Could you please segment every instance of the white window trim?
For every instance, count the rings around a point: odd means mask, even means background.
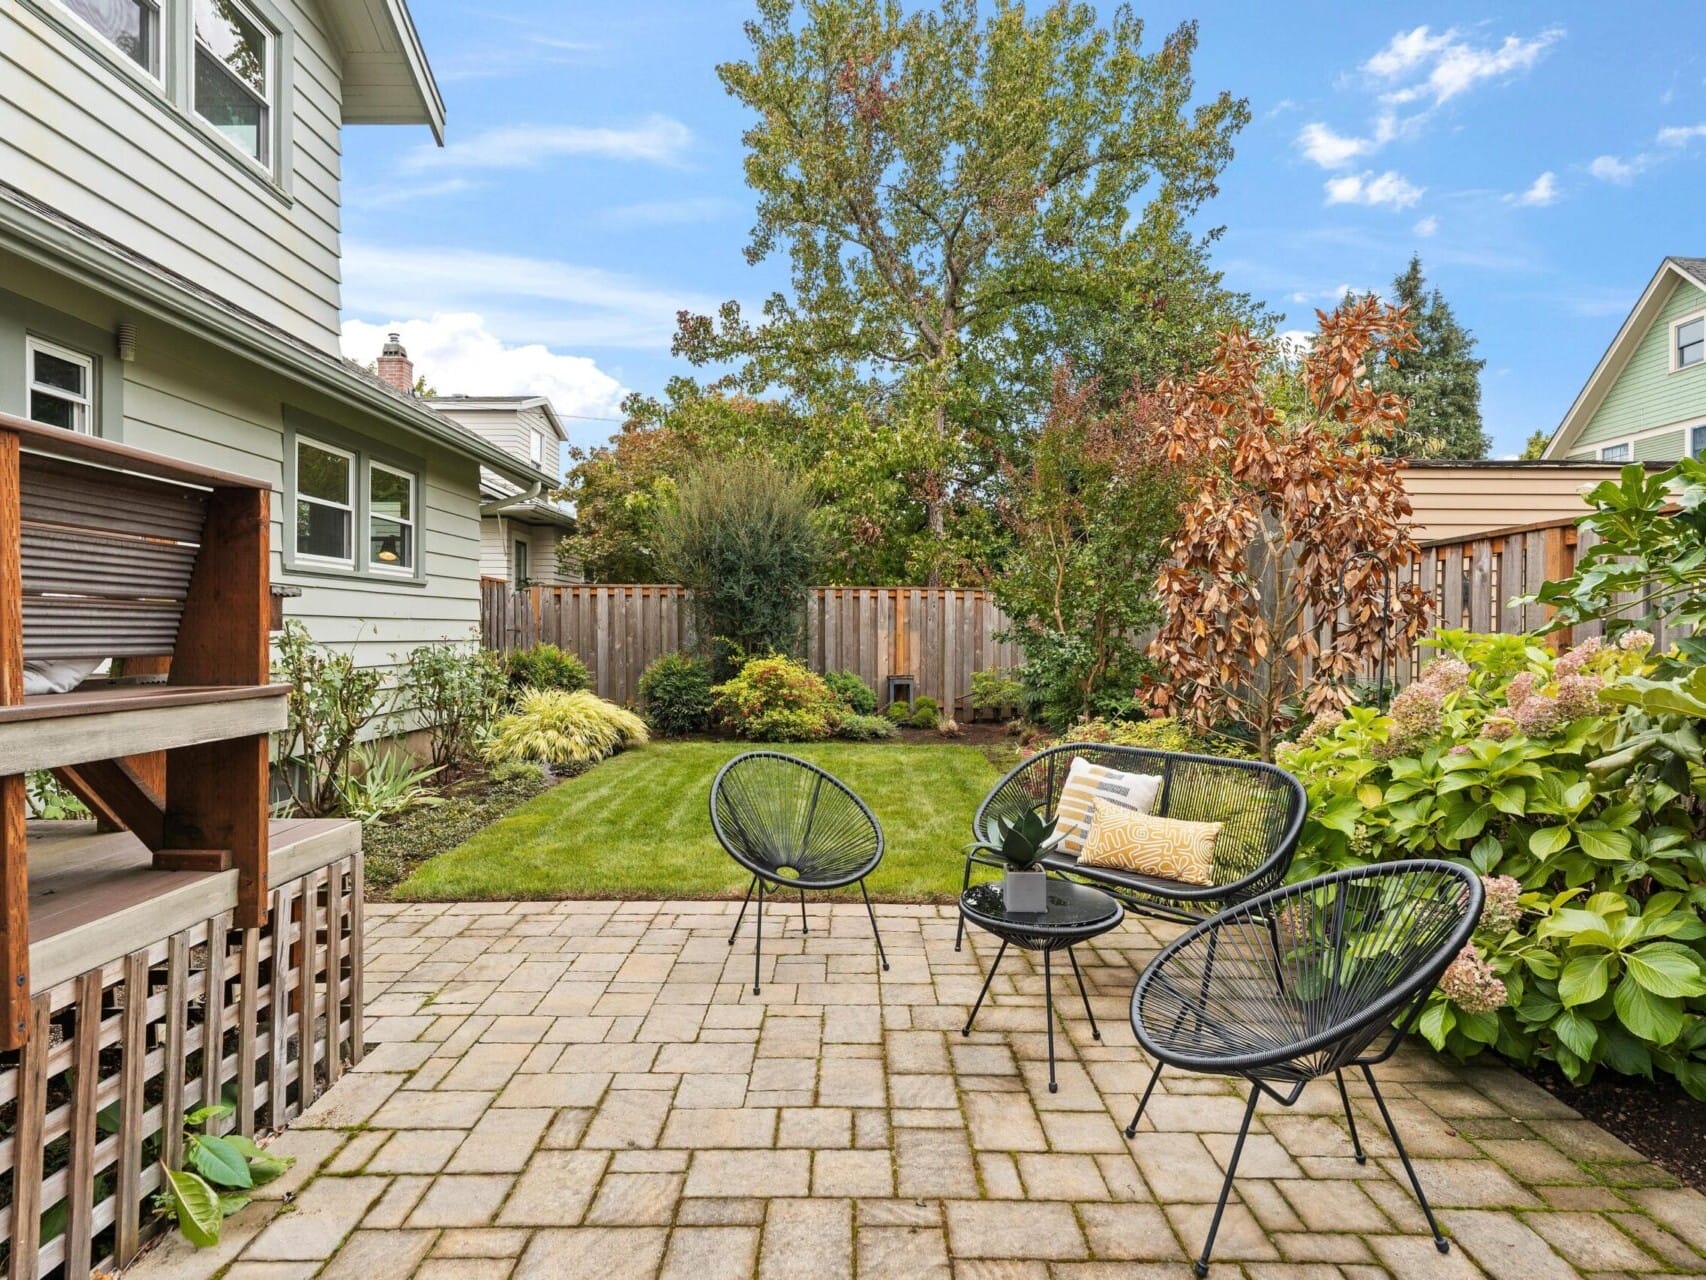
[[[296,457],[292,460],[295,479],[292,507],[289,513],[294,560],[303,564],[351,569],[355,567],[356,510],[357,486],[361,471],[358,456],[352,452],[299,433],[295,437]],[[302,502],[344,511],[349,517],[351,554],[344,558],[327,557],[304,551],[296,541],[296,514],[294,504]],[[347,505],[303,493],[301,481],[300,450],[305,445],[345,458],[349,464],[349,482],[346,487]]]
[[[1604,442],[1595,447],[1597,461],[1624,463],[1635,461],[1635,451],[1633,442],[1626,440]],[[1607,452],[1614,449],[1627,449],[1627,457],[1611,458],[1606,456]]]
[[[92,38],[109,49],[132,70],[143,75],[160,87],[164,87],[164,49],[166,30],[166,20],[162,0],[137,0],[140,4],[152,10],[154,17],[155,46],[153,51],[155,66],[147,66],[137,62],[62,0],[55,0],[55,7]]]
[[[415,513],[418,508],[417,478],[411,473],[376,461],[369,461],[367,465],[367,525],[368,566],[369,571],[413,578],[416,574],[415,561],[419,553],[419,533]],[[411,514],[408,519],[377,515],[372,508],[372,476],[377,471],[404,480],[408,487],[408,508]],[[405,526],[409,533],[407,540],[409,555],[407,560],[394,564],[386,564],[372,557],[371,548],[374,519],[382,519]]]
[[[25,409],[28,410],[30,397],[37,392],[73,403],[81,408],[81,425],[73,430],[78,434],[94,435],[96,415],[95,391],[96,385],[96,370],[95,357],[90,354],[31,336],[25,336]],[[80,397],[63,389],[36,382],[34,359],[38,351],[80,366],[84,369],[86,393]]]
[[[227,69],[227,74],[235,85],[261,104],[263,112],[259,130],[262,152],[259,157],[249,154],[228,138],[216,125],[200,112],[196,102],[196,60],[203,46],[195,30],[194,15],[194,0],[190,0],[190,65],[188,70],[189,102],[191,113],[210,135],[235,155],[260,171],[270,182],[275,180],[274,156],[277,144],[275,135],[278,103],[278,57],[279,33],[252,8],[238,0],[228,0],[262,32],[264,48],[264,74],[268,91],[265,96],[256,94],[251,86]],[[209,49],[208,54],[224,65]]]
[[[531,578],[531,544],[529,539],[511,537],[511,568],[512,584],[518,588]],[[525,560],[526,564],[518,563]],[[517,556],[518,551],[521,555]]]
[[[1685,325],[1698,321],[1706,322],[1706,309],[1680,317],[1669,325],[1668,362],[1669,372],[1673,374],[1693,371],[1706,368],[1706,358],[1685,366],[1679,362],[1679,330]]]

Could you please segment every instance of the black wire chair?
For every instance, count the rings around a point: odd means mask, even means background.
[[[1294,855],[1308,802],[1299,780],[1275,766],[1261,761],[1203,756],[1108,744],[1070,743],[1040,751],[1008,772],[987,795],[973,819],[974,842],[998,844],[997,822],[1033,811],[1054,818],[1073,758],[1125,772],[1159,775],[1163,781],[1155,813],[1168,818],[1223,824],[1215,846],[1211,885],[1195,885],[1101,867],[1081,867],[1073,855],[1056,852],[1044,858],[1044,869],[1091,882],[1137,913],[1194,924],[1226,906],[1258,895],[1281,884]],[[1002,867],[1001,860],[974,847],[968,853],[961,891],[970,886],[974,866]],[[956,934],[955,950],[960,950],[964,920]]]
[[[1331,1073],[1337,1082],[1357,1162],[1366,1162],[1342,1073],[1349,1066],[1361,1069],[1441,1253],[1449,1250],[1370,1069],[1393,1055],[1448,965],[1468,940],[1480,916],[1485,892],[1476,874],[1452,863],[1417,860],[1359,868],[1292,885],[1230,908],[1186,933],[1163,949],[1140,977],[1132,996],[1131,1021],[1138,1040],[1157,1065],[1126,1134],[1133,1137],[1163,1064],[1198,1072],[1240,1077],[1251,1083],[1247,1106],[1195,1274],[1204,1276],[1248,1131],[1261,1095],[1291,1107],[1309,1082]]]
[[[759,994],[764,899],[769,891],[799,891],[803,934],[808,931],[805,892],[829,890],[857,883],[867,908],[882,969],[889,970],[873,907],[863,880],[880,862],[885,844],[879,823],[866,805],[838,779],[808,762],[778,752],[756,751],[742,754],[727,763],[717,774],[710,792],[710,813],[714,832],[725,851],[753,875],[728,945],[733,946],[756,888],[759,906],[755,918],[754,995]]]

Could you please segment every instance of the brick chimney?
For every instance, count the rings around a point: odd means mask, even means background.
[[[400,335],[394,332],[389,334],[377,362],[377,373],[380,378],[404,394],[413,394],[416,379],[413,365],[400,341]]]

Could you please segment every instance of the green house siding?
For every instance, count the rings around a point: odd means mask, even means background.
[[[1630,359],[1572,445],[1571,456],[1592,452],[1589,447],[1617,441],[1660,427],[1706,419],[1706,364],[1673,373],[1671,369],[1671,326],[1677,319],[1706,309],[1706,291],[1679,279],[1659,316],[1643,336]],[[1674,459],[1683,453],[1685,432],[1679,431],[1636,442],[1636,456],[1643,460]]]
[[[1634,443],[1634,456],[1637,461],[1673,462],[1686,452],[1686,431],[1679,430],[1637,439]]]

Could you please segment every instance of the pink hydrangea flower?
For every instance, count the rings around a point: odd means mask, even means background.
[[[1482,876],[1481,880],[1485,891],[1485,898],[1480,927],[1496,934],[1504,934],[1517,925],[1523,915],[1520,903],[1521,887],[1517,880],[1509,876]]]
[[[1512,714],[1517,728],[1525,735],[1532,738],[1546,737],[1556,732],[1567,722],[1556,699],[1534,695],[1515,707]]]
[[[1482,735],[1490,740],[1499,741],[1507,740],[1515,732],[1516,724],[1513,718],[1504,714],[1498,714],[1489,718],[1485,723],[1482,730]]]
[[[1417,683],[1425,683],[1443,695],[1458,691],[1467,685],[1471,672],[1469,664],[1453,656],[1432,661],[1422,672]]]
[[[1579,672],[1602,651],[1603,647],[1600,637],[1592,637],[1577,645],[1559,657],[1554,665],[1555,675],[1561,679]]]
[[[1465,1012],[1473,1014],[1494,1013],[1508,1002],[1508,993],[1504,983],[1496,975],[1489,964],[1482,960],[1473,944],[1466,944],[1446,970],[1438,987],[1446,998]]]
[[[1573,720],[1596,713],[1600,708],[1599,697],[1604,681],[1598,676],[1578,674],[1564,676],[1560,681],[1556,698],[1561,715],[1567,720]]]
[[[1511,679],[1507,686],[1505,695],[1507,705],[1514,710],[1531,697],[1535,688],[1537,678],[1532,672],[1521,672]]]
[[[1623,632],[1618,638],[1617,647],[1624,652],[1646,653],[1655,645],[1655,637],[1649,630],[1633,629]]]

